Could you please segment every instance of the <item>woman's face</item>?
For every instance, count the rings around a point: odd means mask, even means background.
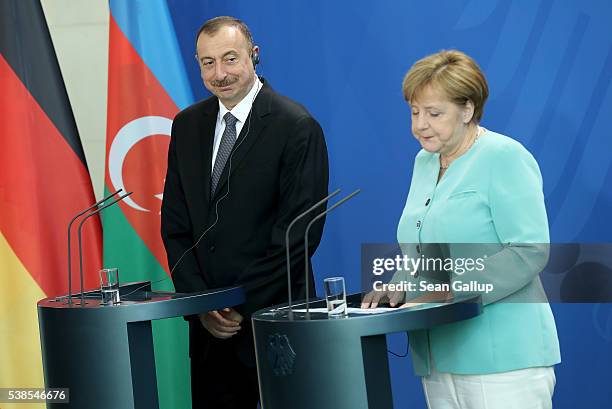
[[[412,131],[414,136],[420,143],[423,149],[429,152],[437,152],[443,155],[447,155],[457,151],[466,137],[469,123],[473,114],[473,104],[469,101],[463,106],[458,105],[448,99],[444,93],[436,87],[427,84],[416,96],[411,105]]]

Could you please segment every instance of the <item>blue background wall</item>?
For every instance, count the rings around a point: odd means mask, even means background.
[[[408,191],[414,157],[419,148],[410,131],[409,111],[401,96],[401,78],[414,61],[426,55],[449,47],[465,51],[477,60],[488,77],[491,94],[482,123],[486,128],[512,136],[524,144],[534,155],[542,168],[552,242],[612,242],[612,165],[612,2],[607,0],[439,1],[340,1],[318,0],[300,1],[242,0],[224,1],[168,0],[195,99],[206,98],[194,57],[194,34],[203,22],[213,16],[230,14],[246,21],[262,51],[259,71],[277,91],[302,102],[322,124],[328,143],[331,167],[331,188],[342,187],[346,193],[358,187],[364,189],[360,197],[328,219],[324,239],[315,259],[318,286],[326,275],[345,275],[350,292],[359,291],[360,244],[364,242],[394,242],[397,224]],[[612,408],[612,304],[557,304],[553,306],[561,340],[563,363],[557,367],[556,408]],[[395,408],[425,407],[419,380],[411,374],[410,358],[391,358]],[[406,347],[406,334],[391,335],[389,348],[402,354]]]

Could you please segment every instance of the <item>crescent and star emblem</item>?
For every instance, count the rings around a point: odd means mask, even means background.
[[[157,116],[145,116],[131,121],[122,127],[116,135],[109,150],[109,173],[111,181],[115,189],[125,189],[122,172],[125,159],[129,151],[140,141],[150,136],[157,135],[165,135],[170,136],[172,123],[172,120],[165,117]],[[131,197],[125,197],[125,204],[136,210],[147,212],[151,211],[136,203]],[[161,200],[163,199],[163,192],[154,196]]]

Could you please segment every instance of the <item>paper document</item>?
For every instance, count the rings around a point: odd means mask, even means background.
[[[364,309],[353,307],[348,307],[347,310],[348,314],[377,314],[392,311],[397,311],[399,308],[380,307],[378,308]],[[310,311],[312,313],[327,313],[329,309],[325,308],[311,308]],[[305,313],[307,309],[295,309],[292,311],[300,313]]]

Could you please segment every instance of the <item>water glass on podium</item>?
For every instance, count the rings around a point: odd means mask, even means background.
[[[106,268],[100,270],[100,277],[102,300],[102,304],[109,305],[116,304],[120,304],[119,289],[118,268]]]
[[[332,277],[324,279],[324,288],[329,318],[342,318],[347,316],[347,304],[346,297],[345,282],[343,277]]]

